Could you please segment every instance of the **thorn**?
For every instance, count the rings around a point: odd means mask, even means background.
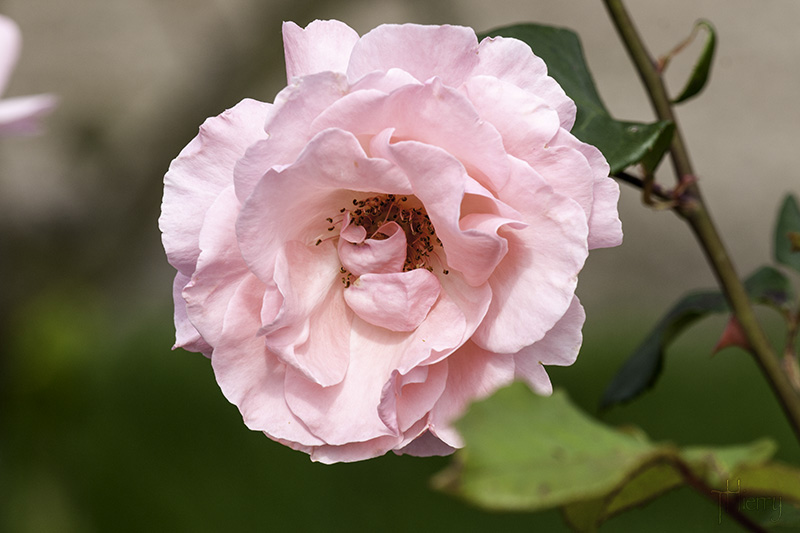
[[[713,355],[726,348],[734,346],[739,347],[747,351],[751,351],[752,348],[744,333],[740,324],[734,316],[731,316],[720,338],[712,352]]]

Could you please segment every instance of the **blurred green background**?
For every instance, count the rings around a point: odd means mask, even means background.
[[[0,12],[17,20],[24,33],[24,52],[7,96],[52,92],[62,97],[43,137],[0,139],[0,440],[0,532],[157,531],[404,531],[565,530],[558,513],[506,514],[484,512],[429,489],[429,478],[450,460],[388,456],[358,464],[323,466],[248,429],[216,386],[207,358],[180,350],[172,352],[171,269],[162,255],[157,226],[163,173],[202,122],[247,96],[269,101],[284,83],[279,21],[335,17],[363,32],[382,22],[459,23],[481,30],[526,19],[578,29],[602,95],[619,118],[646,120],[652,115],[599,2],[442,1],[306,2],[239,0],[106,1],[0,0]],[[800,192],[794,159],[800,110],[785,103],[800,80],[797,64],[799,44],[793,26],[800,12],[795,2],[683,1],[671,3],[641,2],[630,7],[656,53],[665,51],[687,34],[696,17],[715,21],[720,35],[718,62],[708,91],[680,115],[708,197],[743,274],[769,260],[769,236],[776,208],[786,191]],[[644,210],[635,191],[624,189],[620,210],[627,241],[619,249],[594,252],[578,287],[588,314],[583,352],[574,367],[551,369],[552,379],[592,414],[608,379],[665,309],[686,290],[714,284],[687,230],[672,215]],[[640,400],[601,415],[610,424],[638,424],[655,439],[687,444],[742,443],[769,435],[780,444],[779,459],[800,463],[800,452],[757,368],[744,353],[733,349],[708,357],[725,320],[716,316],[695,327],[671,349],[661,382]],[[720,525],[714,503],[681,489],[644,508],[611,520],[602,531],[736,531],[724,517]],[[781,340],[775,315],[762,314],[776,342]],[[676,88],[691,62],[673,67]]]

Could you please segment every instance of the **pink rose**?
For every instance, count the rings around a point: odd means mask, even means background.
[[[52,110],[56,103],[56,99],[51,95],[44,94],[35,96],[17,97],[0,100],[0,135],[30,134],[38,131],[38,118]],[[21,38],[19,29],[15,22],[7,17],[0,15],[0,95],[4,92],[8,84],[13,69],[17,62],[21,47]]]
[[[577,277],[591,248],[619,245],[622,236],[616,208],[619,192],[601,152],[570,135],[576,108],[527,45],[515,39],[497,38],[478,41],[472,29],[452,26],[382,25],[362,37],[340,21],[315,21],[303,29],[291,22],[283,25],[288,84],[271,104],[247,100],[203,124],[197,137],[175,158],[167,174],[160,226],[169,261],[178,271],[174,285],[177,346],[207,354],[224,395],[240,409],[247,426],[323,462],[356,461],[393,451],[418,455],[446,454],[463,444],[452,424],[470,403],[519,378],[542,395],[552,391],[543,365],[570,365],[579,351],[584,312],[575,295]]]

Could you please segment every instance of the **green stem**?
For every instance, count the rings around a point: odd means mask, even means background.
[[[681,474],[688,485],[698,493],[714,502],[719,508],[720,512],[724,511],[728,516],[750,531],[759,532],[766,532],[767,530],[743,514],[738,507],[739,501],[736,499],[728,499],[729,494],[715,491],[700,478],[696,476],[686,464],[680,460],[674,460],[670,462]],[[721,494],[725,495],[724,499]]]
[[[800,396],[793,388],[754,314],[750,300],[708,212],[694,177],[694,173],[690,159],[660,73],[637,31],[621,0],[603,0],[614,24],[645,86],[653,107],[659,119],[672,121],[676,127],[670,150],[670,155],[679,183],[678,190],[682,190],[676,211],[691,227],[705,254],[733,312],[748,340],[752,352],[778,399],[799,441],[800,437]]]

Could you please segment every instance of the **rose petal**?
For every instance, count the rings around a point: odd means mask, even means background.
[[[39,119],[53,110],[59,100],[53,95],[42,95],[19,97],[0,100],[0,134],[24,135],[38,133],[41,128]]]
[[[406,71],[396,68],[392,68],[385,72],[377,71],[372,72],[366,75],[350,86],[350,93],[367,90],[376,90],[386,94],[390,93],[405,86],[412,85],[422,85],[422,82],[419,81]]]
[[[342,230],[339,232],[340,239],[352,244],[359,244],[363,243],[367,235],[366,229],[351,223],[350,211],[346,211]]]
[[[422,83],[434,76],[441,78],[445,84],[456,87],[460,85],[478,63],[477,52],[478,42],[474,32],[471,28],[457,26],[425,26],[413,24],[396,25],[392,24],[384,24],[365,34],[353,48],[347,73],[351,84],[374,71],[385,72],[392,68],[399,68],[409,73]]]
[[[294,162],[319,130],[314,130],[310,127],[314,118],[348,92],[346,79],[342,74],[329,72],[320,73],[293,79],[291,84],[277,95],[272,110],[262,123],[263,131],[260,141],[251,143],[245,154],[236,164],[234,171],[234,181],[238,198],[244,202],[264,175],[272,168],[279,169]]]
[[[196,269],[182,293],[183,297],[186,301],[188,317],[196,329],[211,346],[215,346],[220,339],[223,325],[223,319],[232,296],[244,279],[250,275],[237,246],[235,232],[235,222],[240,207],[231,185],[219,194],[206,213],[198,241],[200,251]]]
[[[379,417],[377,407],[380,402],[382,386],[388,379],[391,372],[386,361],[378,359],[377,355],[358,349],[351,349],[348,371],[343,382],[332,386],[323,387],[313,382],[292,367],[287,367],[285,386],[286,401],[293,413],[304,422],[311,432],[327,444],[340,445],[367,441],[384,436],[399,437],[397,433],[386,425]]]
[[[443,364],[429,366],[415,367],[410,373],[404,376],[395,370],[384,387],[378,409],[381,419],[387,426],[400,433],[404,433],[421,420],[427,419],[427,415],[444,390],[447,377],[447,366]]]
[[[350,362],[344,381],[334,386],[322,387],[310,381],[291,368],[287,370],[286,395],[288,405],[316,436],[333,445],[362,442],[388,435],[398,436],[396,430],[390,427],[382,420],[378,411],[385,385],[396,370],[401,375],[409,374],[417,366],[441,361],[460,346],[465,332],[466,321],[460,308],[443,292],[421,325],[413,332],[396,332],[373,326],[357,317],[353,320],[350,339]]]
[[[477,286],[485,282],[505,255],[508,248],[506,240],[496,233],[500,226],[516,222],[502,217],[469,215],[469,218],[461,219],[460,207],[463,200],[468,176],[463,166],[451,155],[440,148],[412,141],[404,141],[389,145],[388,150],[393,161],[406,172],[415,194],[422,202],[446,253],[446,263],[448,267],[460,271],[471,285]]]
[[[619,185],[611,177],[595,181],[593,192],[595,196],[591,215],[589,219],[589,235],[588,239],[589,249],[614,247],[622,244],[623,234],[617,207],[620,193]]]
[[[291,82],[292,78],[325,71],[346,72],[353,47],[359,39],[357,32],[342,22],[334,20],[323,21],[317,20],[307,25],[304,29],[293,22],[284,22],[282,27],[287,78]]]
[[[455,451],[455,448],[446,444],[429,430],[426,431],[402,448],[395,450],[396,455],[410,455],[420,457],[443,456],[449,455]]]
[[[470,176],[493,190],[500,188],[508,177],[508,170],[502,138],[495,128],[479,116],[471,102],[460,92],[444,85],[438,77],[424,84],[402,87],[388,94],[375,90],[358,91],[347,95],[329,107],[314,121],[313,128],[318,131],[328,128],[340,128],[351,132],[357,136],[371,136],[392,128],[395,140],[414,140],[442,148],[463,164]],[[372,156],[385,158],[385,154],[373,151]]]
[[[501,134],[506,151],[510,154],[520,158],[543,149],[559,130],[560,126],[558,113],[539,96],[524,90],[509,82],[488,76],[476,76],[469,79],[462,89],[477,109],[483,119],[493,124]]]
[[[615,180],[609,177],[609,166],[604,156],[596,147],[577,141],[576,148],[583,154],[594,171],[593,198],[592,210],[589,219],[589,249],[602,248],[617,246],[621,244],[623,235],[617,207],[620,193],[619,186]]]
[[[201,337],[199,333],[189,320],[186,308],[186,303],[182,296],[182,291],[191,279],[179,272],[175,276],[173,284],[174,316],[174,320],[176,331],[176,339],[173,349],[179,348],[183,348],[189,351],[198,352],[210,358],[212,347]]]
[[[583,207],[589,221],[589,249],[621,245],[622,237],[621,223],[618,216],[617,207],[619,195],[619,187],[615,181],[609,177],[609,166],[601,152],[594,147],[580,141],[570,133],[562,129],[552,140],[552,146],[545,151],[523,157],[533,166],[556,191],[574,199]]]
[[[483,39],[479,46],[479,63],[472,73],[473,76],[482,75],[489,75],[514,84],[541,98],[558,112],[562,127],[568,130],[572,128],[576,114],[576,106],[556,81],[547,75],[547,68],[543,60],[534,54],[526,43],[512,38],[495,37]]]
[[[324,387],[341,382],[347,369],[349,360],[349,333],[352,316],[348,311],[342,295],[343,286],[340,278],[338,257],[335,248],[329,243],[316,247],[308,247],[296,241],[289,241],[276,258],[274,281],[276,288],[283,296],[283,303],[274,320],[261,328],[267,348],[287,364],[298,370],[308,379]]]
[[[572,199],[580,205],[584,211],[584,217],[588,220],[591,214],[594,196],[594,170],[580,151],[575,146],[563,145],[563,129],[550,145],[542,150],[535,151],[523,155],[522,159],[528,162],[533,169],[537,173],[558,193]]]
[[[463,447],[463,441],[452,425],[465,411],[470,403],[485,398],[501,387],[510,384],[514,378],[514,363],[513,356],[487,352],[471,342],[468,342],[447,359],[448,375],[446,387],[430,415],[430,431],[446,444],[455,448]]]
[[[496,215],[503,218],[519,221],[523,218],[519,211],[498,200],[495,195],[472,178],[467,176],[465,182],[465,195],[461,205],[461,213],[462,217],[474,214],[489,214]],[[519,222],[513,224],[521,224],[520,228],[525,225]]]
[[[380,274],[365,274],[360,277],[348,288],[344,292],[344,298],[350,308],[362,319],[374,325],[394,331],[413,331],[425,318],[441,292],[441,286],[436,276],[425,269],[415,269],[410,271]]]
[[[465,343],[473,334],[485,317],[492,299],[492,292],[488,282],[478,286],[471,286],[458,271],[450,271],[448,275],[440,275],[439,280],[442,286],[442,300],[445,295],[460,309],[465,321],[463,335],[458,345]],[[426,361],[430,364],[435,361]]]
[[[363,442],[355,442],[336,446],[326,445],[310,448],[308,452],[312,461],[319,462],[325,464],[331,464],[341,462],[351,462],[360,461],[384,455],[390,450],[402,442],[402,437],[396,436],[386,436],[373,439]]]
[[[325,130],[312,139],[295,163],[279,172],[271,171],[260,181],[243,206],[237,225],[237,232],[242,253],[251,270],[265,282],[271,280],[276,255],[286,240],[296,240],[313,245],[317,241],[337,234],[329,228],[337,229],[325,219],[338,214],[343,206],[351,206],[355,196],[362,198],[356,191],[369,191],[369,195],[385,193],[409,194],[411,190],[404,173],[386,160],[368,158],[353,134],[339,130]],[[316,213],[319,217],[309,217],[307,213]]]
[[[350,242],[344,233],[350,234],[352,238],[358,238],[352,233],[356,233],[354,227],[363,230],[357,235],[366,234],[362,227],[349,224],[349,215],[346,220],[347,224],[341,233],[338,245],[338,253],[343,266],[356,277],[368,273],[393,273],[402,271],[406,258],[407,243],[405,233],[396,222],[389,222],[378,228],[377,233],[385,235],[389,238],[379,240],[372,238],[364,240],[362,236],[360,241]]]
[[[232,184],[233,167],[249,145],[264,137],[263,121],[271,105],[251,100],[244,100],[233,108],[216,117],[206,120],[199,133],[172,162],[166,175],[161,217],[159,221],[163,242],[170,264],[188,277],[193,273],[199,253],[198,239],[206,212],[222,190]]]
[[[500,199],[523,212],[528,228],[503,233],[508,242],[508,252],[489,278],[493,296],[486,317],[471,339],[481,347],[494,353],[515,353],[542,338],[564,314],[571,303],[577,283],[577,276],[588,254],[586,239],[588,229],[585,217],[579,205],[572,200],[556,193],[544,183],[522,161],[514,160],[515,171],[506,188],[500,191]]]
[[[231,300],[231,305],[226,316],[221,340],[214,350],[211,362],[219,385],[226,398],[238,407],[248,428],[265,432],[270,438],[287,440],[308,446],[322,444],[320,440],[312,435],[303,424],[288,408],[284,396],[285,366],[266,350],[263,339],[257,335],[260,324],[257,318],[263,284],[252,275],[238,287]]]
[[[565,314],[541,340],[521,350],[514,355],[516,377],[522,379],[538,394],[547,395],[552,394],[552,385],[543,365],[569,366],[575,362],[582,343],[582,327],[585,320],[585,313],[577,297],[574,297]]]

